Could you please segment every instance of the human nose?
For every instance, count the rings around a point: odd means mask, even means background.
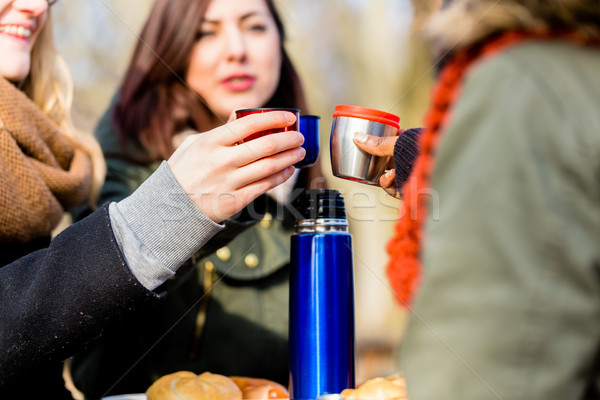
[[[239,29],[229,29],[227,36],[227,50],[227,59],[235,61],[243,60],[246,55],[246,45],[245,40],[242,33]]]
[[[40,16],[48,10],[49,4],[48,0],[13,0],[13,8],[14,8],[22,12],[36,16]]]

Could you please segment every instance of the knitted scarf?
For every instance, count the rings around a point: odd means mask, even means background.
[[[440,73],[432,95],[432,104],[425,120],[425,130],[419,137],[419,155],[409,178],[403,187],[404,208],[395,227],[395,232],[387,247],[390,259],[386,269],[397,301],[404,307],[409,307],[421,281],[421,265],[419,259],[423,238],[422,225],[427,213],[427,205],[424,194],[430,187],[430,181],[435,163],[435,155],[439,141],[451,117],[452,107],[460,95],[462,78],[469,72],[469,68],[475,61],[495,55],[504,50],[525,40],[540,39],[562,39],[584,44],[592,44],[569,32],[534,32],[512,31],[490,37],[484,41],[456,53],[447,61]]]
[[[60,221],[65,210],[84,201],[90,193],[92,165],[90,158],[83,150],[74,147],[72,143],[58,128],[26,95],[5,79],[0,79],[0,243],[26,243],[34,239],[48,236]]]

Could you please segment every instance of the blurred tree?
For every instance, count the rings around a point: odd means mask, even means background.
[[[404,111],[406,127],[422,126],[424,115],[429,104],[430,94],[433,87],[435,71],[435,66],[431,59],[428,47],[423,41],[421,33],[429,15],[440,7],[442,0],[412,0],[414,11],[414,17],[409,38],[406,47],[406,53],[410,62],[404,64],[399,73],[400,78],[397,90],[399,98],[395,106]]]
[[[51,11],[56,22],[54,28],[57,47],[68,63],[75,83],[74,122],[82,128],[91,131],[106,108],[119,83],[142,25],[153,3],[148,0],[129,0],[125,2],[116,0],[71,1],[60,1],[53,5]]]

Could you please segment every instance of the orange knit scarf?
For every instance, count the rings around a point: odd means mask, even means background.
[[[512,31],[492,37],[485,41],[456,53],[446,63],[440,74],[432,95],[432,104],[425,120],[426,129],[421,135],[419,141],[420,152],[410,176],[403,188],[404,209],[395,227],[395,235],[388,244],[387,250],[390,255],[387,272],[397,300],[403,307],[409,307],[418,289],[421,279],[421,265],[419,259],[423,239],[422,224],[426,217],[427,211],[426,193],[430,190],[430,179],[434,168],[437,146],[451,115],[452,108],[460,94],[462,80],[476,60],[495,55],[504,50],[525,40],[540,39],[562,39],[584,44],[589,43],[572,33]]]

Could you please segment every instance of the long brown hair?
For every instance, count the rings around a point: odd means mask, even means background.
[[[125,144],[133,139],[146,150],[151,160],[166,159],[174,152],[173,136],[180,131],[190,128],[201,132],[209,129],[214,116],[212,112],[203,102],[185,83],[183,79],[194,46],[199,25],[208,7],[210,0],[196,0],[188,2],[177,0],[157,0],[142,31],[129,66],[120,89],[120,96],[114,109],[113,122]],[[276,24],[281,40],[282,62],[280,80],[273,96],[264,106],[292,107],[304,110],[306,105],[305,99],[298,75],[291,62],[284,48],[284,27],[272,0],[265,0]]]

